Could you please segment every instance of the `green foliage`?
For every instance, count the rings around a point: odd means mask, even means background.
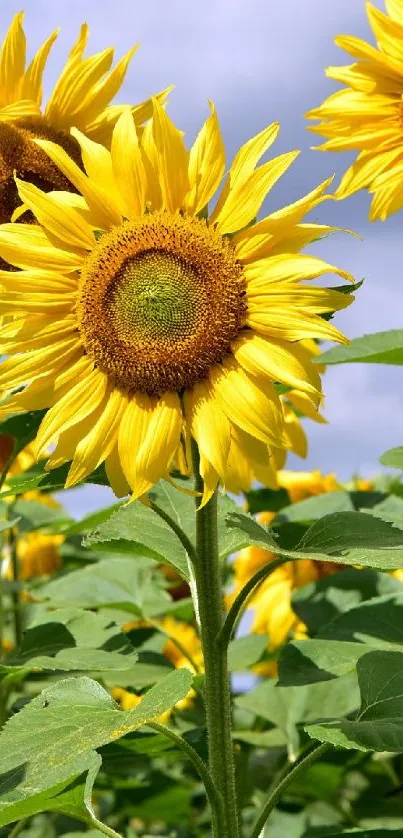
[[[334,348],[327,351],[314,360],[319,363],[332,364],[349,363],[360,362],[399,365],[403,365],[403,329],[395,329],[391,330],[367,335],[352,340],[348,345]]]
[[[403,447],[398,447],[387,450],[380,458],[380,462],[385,466],[403,470]]]

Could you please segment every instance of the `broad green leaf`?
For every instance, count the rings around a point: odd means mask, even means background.
[[[370,600],[348,610],[320,629],[315,639],[303,641],[293,641],[285,646],[280,657],[279,681],[284,685],[294,685],[312,683],[338,677],[354,670],[358,660],[371,649],[391,649],[403,651],[403,591],[402,593]]]
[[[19,650],[9,657],[3,671],[11,672],[22,669],[27,672],[44,670],[79,671],[103,671],[132,669],[137,659],[137,654],[126,635],[113,623],[104,617],[91,612],[84,612],[77,609],[59,609],[43,614],[24,634],[22,644]]]
[[[361,698],[361,706],[355,720],[349,719],[333,720],[324,725],[308,726],[306,729],[310,736],[325,741],[331,741],[343,747],[376,751],[398,753],[403,752],[403,652],[381,650],[369,652],[358,661],[357,669]]]
[[[19,495],[37,489],[54,492],[64,488],[70,465],[69,463],[51,471],[45,471],[45,461],[42,461],[23,473],[7,480],[7,488],[1,492],[0,498],[6,497],[10,495]],[[106,476],[104,465],[102,465],[77,486],[86,483],[100,485],[109,486],[109,482]]]
[[[64,533],[67,537],[76,534],[86,533],[95,527],[109,519],[112,514],[119,509],[122,504],[121,503],[117,503],[97,511],[86,516],[80,520],[72,522],[64,529]]]
[[[246,709],[270,722],[281,730],[286,738],[290,756],[293,760],[297,755],[299,747],[299,737],[297,725],[304,722],[333,717],[338,713],[343,714],[354,710],[358,705],[359,701],[355,678],[348,676],[335,682],[316,684],[305,687],[280,687],[275,680],[268,680],[249,692],[235,699],[236,706]]]
[[[240,672],[248,670],[250,667],[259,661],[268,645],[269,639],[267,635],[254,634],[250,634],[235,639],[230,643],[228,651],[228,664],[230,672]]]
[[[276,541],[273,532],[263,527],[252,519],[239,513],[227,515],[227,525],[234,534],[234,540],[243,538],[243,547],[253,544],[290,559],[308,559],[322,561],[330,561],[342,564],[359,565],[386,570],[397,569],[403,567],[403,532],[389,523],[361,512],[340,512],[328,515],[320,519],[309,528],[294,549],[286,549],[281,546],[281,541]]]
[[[86,677],[62,680],[46,689],[9,720],[0,735],[0,787],[2,791],[0,803],[0,827],[21,817],[15,806],[38,794],[54,789],[56,785],[74,781],[92,766],[94,750],[135,730],[168,710],[186,695],[193,679],[188,669],[181,669],[173,672],[145,694],[139,706],[129,711],[120,710],[106,691],[96,682]],[[48,810],[48,804],[44,800],[42,811]]]
[[[395,447],[384,452],[379,459],[380,463],[385,466],[403,470],[403,447]]]
[[[349,492],[341,491],[334,491],[303,500],[297,503],[282,508],[276,518],[276,524],[283,521],[312,521],[334,512],[354,511],[354,506],[351,500]]]
[[[276,512],[290,505],[290,499],[287,491],[283,488],[276,490],[265,488],[259,488],[246,493],[247,507],[251,515],[270,510]]]
[[[402,583],[392,576],[366,569],[343,568],[332,574],[294,591],[292,598],[292,606],[297,615],[308,628],[310,636],[316,635],[321,628],[340,614],[371,598],[389,594],[403,592]]]
[[[334,364],[360,362],[399,365],[403,365],[403,329],[396,329],[387,331],[370,334],[352,340],[349,345],[333,348],[321,354],[320,358],[314,358],[315,363]]]
[[[135,502],[119,508],[110,518],[88,534],[84,540],[84,545],[102,551],[110,551],[134,554],[132,562],[136,561],[135,554],[145,555],[161,563],[166,563],[170,565],[184,578],[188,580],[189,576],[187,554],[180,540],[167,523],[163,520],[149,507],[139,502]]]
[[[19,532],[26,532],[33,531],[40,528],[47,528],[52,530],[52,532],[64,530],[66,525],[72,520],[63,508],[55,508],[33,500],[19,499],[13,504],[13,512],[20,517]]]
[[[379,503],[374,506],[368,511],[371,515],[394,524],[395,527],[403,528],[403,498],[391,494]]]
[[[15,526],[20,522],[20,518],[18,517],[14,517],[11,519],[0,520],[0,532],[3,532]]]
[[[163,587],[164,583],[163,578],[155,573],[155,563],[145,556],[123,557],[105,558],[95,564],[91,564],[50,581],[40,589],[40,595],[50,601],[52,607],[75,606],[92,609],[113,608],[138,617],[150,617],[164,612],[171,603],[169,595]]]

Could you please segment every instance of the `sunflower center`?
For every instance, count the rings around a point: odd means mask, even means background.
[[[116,385],[125,389],[157,394],[169,390],[180,392],[207,376],[210,368],[230,352],[231,342],[242,328],[245,318],[244,285],[241,266],[237,263],[231,244],[200,220],[160,213],[150,215],[115,228],[102,236],[83,267],[78,307],[80,329],[87,352]]]
[[[13,123],[0,123],[0,224],[10,221],[13,212],[21,204],[14,179],[15,171],[19,178],[34,184],[45,192],[53,190],[76,191],[70,182],[49,158],[32,140],[36,138],[48,139],[61,145],[76,162],[81,166],[81,160],[79,147],[75,140],[66,133],[52,127],[41,117],[35,117]],[[32,214],[27,211],[19,220],[29,223],[34,220]]]

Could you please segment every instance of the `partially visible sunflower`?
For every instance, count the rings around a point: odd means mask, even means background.
[[[81,160],[79,145],[70,135],[70,129],[75,126],[93,139],[109,144],[113,128],[124,106],[109,104],[121,87],[129,63],[137,47],[133,47],[111,70],[115,50],[108,48],[90,57],[84,57],[89,31],[87,23],[82,25],[79,36],[43,110],[42,106],[42,78],[51,48],[58,34],[58,29],[45,41],[26,68],[26,39],[23,27],[23,12],[16,14],[1,47],[0,58],[0,222],[9,221],[19,202],[13,174],[16,170],[19,177],[47,191],[55,189],[68,190],[72,188],[68,179],[37,145],[32,144],[33,137],[40,137],[60,143],[79,164]],[[151,116],[152,104],[150,99],[131,108],[136,124],[140,125]],[[167,90],[157,95],[163,101]]]
[[[36,532],[27,532],[17,538],[17,556],[19,564],[19,576],[23,581],[36,576],[55,574],[62,564],[62,558],[60,552],[60,546],[65,540],[63,535]],[[35,454],[34,447],[31,442],[15,458],[7,474],[3,488],[7,488],[7,478],[13,477],[23,473],[35,463]],[[32,490],[21,495],[21,500],[31,500],[55,509],[60,508],[60,505],[52,495],[38,490]],[[1,471],[13,449],[14,440],[11,436],[0,435],[0,471]],[[13,573],[12,564],[7,545],[3,549],[3,559],[1,571],[4,578],[13,579]],[[13,496],[6,498],[6,502],[14,500]]]
[[[403,4],[402,0],[385,0],[387,15],[370,3],[366,3],[368,16],[377,44],[377,48],[356,37],[340,36],[335,39],[336,44],[356,59],[352,65],[329,67],[326,72],[329,77],[348,86],[333,94],[324,101],[321,106],[312,110],[307,114],[308,118],[321,119],[320,124],[309,129],[328,138],[318,149],[333,151],[358,150],[357,159],[344,175],[336,194],[337,198],[345,198],[362,189],[367,189],[374,194],[371,206],[370,220],[384,219],[403,207]]]
[[[286,489],[289,495],[291,503],[295,503],[317,495],[338,490],[342,488],[334,473],[323,475],[319,470],[309,471],[293,471],[285,470],[278,473],[278,480],[279,486]]]
[[[345,336],[319,314],[347,307],[352,297],[333,290],[302,283],[331,271],[351,280],[351,276],[315,257],[297,252],[329,227],[299,222],[323,198],[327,181],[304,198],[257,223],[253,222],[267,193],[297,155],[292,151],[256,168],[259,159],[273,141],[279,128],[274,124],[246,143],[236,155],[212,214],[205,220],[205,209],[221,182],[225,167],[224,149],[214,108],[188,153],[181,134],[155,99],[153,117],[139,139],[130,111],[123,112],[114,130],[110,152],[75,129],[71,132],[80,144],[86,175],[59,145],[43,140],[36,141],[82,194],[45,192],[16,178],[21,201],[38,219],[38,225],[5,224],[0,229],[0,256],[22,270],[15,274],[1,272],[0,312],[17,317],[2,329],[1,351],[9,356],[1,365],[0,388],[11,390],[27,385],[2,408],[6,412],[49,407],[36,437],[38,457],[57,441],[47,465],[50,469],[72,460],[65,486],[75,486],[103,462],[115,494],[140,497],[169,472],[182,440],[191,436],[198,442],[205,503],[220,480],[225,487],[228,474],[228,457],[233,439],[246,457],[253,458],[256,445],[269,454],[290,445],[285,429],[283,410],[274,385],[276,381],[304,392],[316,407],[322,398],[320,376],[301,342],[311,337],[346,342]]]

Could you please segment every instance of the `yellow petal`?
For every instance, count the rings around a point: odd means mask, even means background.
[[[259,282],[263,284],[280,282],[312,279],[327,273],[334,273],[352,282],[354,281],[351,274],[325,262],[322,259],[305,254],[293,254],[283,253],[275,256],[249,263],[243,270],[248,283],[255,280],[257,288]]]
[[[292,452],[303,459],[307,457],[308,447],[307,438],[299,418],[293,410],[284,405],[285,430],[285,434],[289,441],[289,447]]]
[[[214,221],[217,225],[217,228],[222,235],[236,232],[245,227],[256,217],[267,194],[277,181],[288,168],[298,155],[299,151],[294,151],[275,158],[252,172],[246,180],[241,180],[239,184],[230,189],[226,201]]]
[[[200,462],[199,467],[201,476],[203,480],[203,494],[199,505],[198,510],[202,509],[211,498],[217,487],[219,479],[219,476],[208,458],[207,459],[201,451],[200,453]]]
[[[214,394],[229,420],[254,437],[268,444],[280,445],[283,437],[283,416],[280,402],[270,381],[262,376],[251,376],[240,367],[236,360],[229,359],[219,367],[214,367],[210,374]]]
[[[71,487],[81,481],[90,474],[111,454],[117,440],[120,421],[125,404],[125,400],[123,399],[119,390],[112,390],[112,392],[107,391],[104,404],[102,405],[100,414],[92,428],[78,444],[73,459],[66,482],[66,488]]]
[[[52,409],[48,411],[39,428],[36,442],[39,457],[58,436],[93,413],[99,406],[104,398],[107,386],[106,376],[95,369],[85,378],[73,386],[64,397],[59,400]]]
[[[128,66],[139,45],[136,45],[127,52],[117,63],[111,71],[93,85],[87,85],[85,94],[80,104],[79,113],[75,113],[75,125],[80,126],[87,135],[87,125],[91,126],[94,120],[98,118],[102,118],[103,114],[109,103],[118,92],[124,80]]]
[[[148,395],[140,393],[135,393],[126,401],[126,405],[121,418],[118,441],[118,450],[120,460],[125,477],[130,487],[134,489],[137,481],[136,460],[139,449],[145,437],[152,412],[155,406],[155,399],[151,399]]]
[[[58,36],[60,30],[56,29],[42,45],[38,50],[31,62],[25,74],[22,85],[20,94],[23,99],[31,99],[40,106],[42,99],[42,79],[45,66],[52,46]]]
[[[67,177],[85,199],[92,213],[92,219],[94,226],[107,227],[111,224],[120,223],[120,214],[113,199],[115,190],[109,192],[99,184],[103,184],[102,177],[89,179],[85,174],[69,156],[62,147],[48,140],[36,139],[35,143],[41,148]]]
[[[70,58],[58,79],[47,105],[45,114],[49,122],[63,129],[67,129],[73,125],[81,124],[80,117],[88,92],[102,77],[111,67],[114,52],[111,47],[98,54],[82,60],[77,51],[73,62]]]
[[[185,405],[187,417],[192,435],[195,439],[204,458],[208,460],[223,481],[230,447],[230,422],[214,396],[213,389],[207,380],[196,384],[192,390],[185,393]]]
[[[23,24],[24,12],[19,12],[14,17],[2,45],[0,55],[0,100],[2,104],[8,104],[19,98],[19,86],[25,70],[26,50],[26,40],[23,28]]]
[[[113,132],[111,148],[112,167],[115,181],[120,194],[122,214],[131,219],[144,213],[147,190],[147,181],[142,154],[140,149],[135,124],[130,109],[126,108],[122,113],[117,122]]]
[[[311,400],[307,396],[307,395],[299,391],[298,392],[293,390],[287,393],[284,398],[285,400],[290,402],[298,411],[312,420],[322,424],[327,422],[327,421],[312,404]]]
[[[75,337],[72,339],[60,341],[45,349],[10,358],[0,364],[0,388],[9,389],[13,389],[55,369],[59,368],[65,359],[74,355],[81,346],[81,342]]]
[[[7,262],[21,269],[44,269],[50,271],[69,273],[74,272],[80,268],[84,257],[81,251],[65,250],[51,244],[41,226],[9,223],[0,225],[0,256]]]
[[[15,177],[20,198],[23,202],[34,214],[39,222],[47,230],[61,241],[76,248],[91,249],[94,245],[94,238],[92,228],[83,219],[77,210],[67,207],[62,207],[53,196],[43,192],[34,185]]]
[[[317,394],[321,387],[320,377],[313,364],[309,360],[309,354],[301,347],[296,344],[287,344],[273,339],[269,341],[258,335],[247,335],[239,338],[233,347],[233,351],[237,360],[243,367],[247,371],[253,375],[267,375],[274,381],[281,382],[289,386],[298,388],[312,394]]]
[[[333,325],[314,314],[308,314],[301,310],[293,311],[286,309],[275,309],[271,307],[267,309],[257,309],[252,312],[248,312],[247,324],[258,333],[291,342],[303,340],[310,338],[318,338],[326,340],[331,340],[345,344],[350,341]]]
[[[211,114],[200,131],[190,151],[189,158],[189,193],[186,199],[186,207],[189,212],[196,215],[206,206],[221,182],[225,168],[225,150],[215,108],[212,102],[210,102]]]
[[[160,184],[164,208],[174,212],[178,210],[183,206],[185,197],[189,187],[188,174],[188,153],[185,148],[182,135],[169,118],[158,100],[154,100],[154,105],[152,129],[155,146],[155,154],[157,159]]]
[[[176,450],[179,444],[183,421],[180,400],[176,393],[168,392],[161,396],[151,413],[145,435],[136,458],[136,470],[138,480],[155,483],[168,472]]]
[[[117,444],[116,443],[112,451],[107,458],[105,462],[105,467],[107,476],[113,492],[117,497],[122,498],[127,496],[130,492],[130,487],[124,475],[120,461]]]

